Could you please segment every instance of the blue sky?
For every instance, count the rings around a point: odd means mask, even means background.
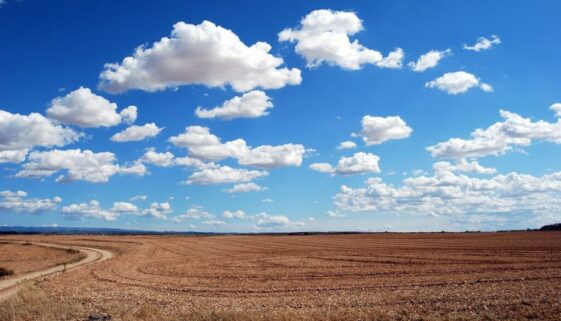
[[[561,220],[561,121],[561,50],[558,23],[561,7],[557,1],[520,2],[480,1],[443,3],[439,1],[333,2],[211,2],[163,1],[158,4],[123,1],[5,1],[0,7],[0,111],[0,225],[117,227],[154,230],[245,231],[352,230],[379,231],[489,230],[534,227]],[[336,148],[344,141],[348,148]]]

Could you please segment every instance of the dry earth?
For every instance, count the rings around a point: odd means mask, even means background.
[[[21,295],[0,305],[0,320],[33,320],[34,314],[41,314],[42,320],[87,320],[90,315],[101,312],[112,316],[112,320],[526,320],[561,320],[561,232],[521,232],[516,233],[476,233],[392,234],[283,236],[143,237],[54,236],[10,237],[16,239],[76,245],[107,249],[117,254],[113,259],[83,267],[70,273],[56,275],[27,288]]]
[[[82,256],[79,252],[30,244],[24,244],[4,243],[0,241],[0,266],[14,272],[13,277],[26,273],[34,271],[41,270],[54,266],[78,260]]]

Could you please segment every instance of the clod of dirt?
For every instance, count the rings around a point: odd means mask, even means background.
[[[88,317],[87,321],[108,321],[112,319],[110,315],[103,313],[99,313],[97,314],[93,314]]]

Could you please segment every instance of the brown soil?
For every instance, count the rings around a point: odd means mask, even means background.
[[[72,272],[55,276],[37,284],[43,299],[65,312],[57,312],[60,320],[86,320],[89,315],[104,313],[114,320],[526,320],[560,320],[561,311],[561,232],[521,232],[517,233],[472,233],[396,234],[388,233],[361,235],[171,237],[59,237],[31,237],[46,242],[72,244],[109,249],[117,254],[113,259],[84,267]],[[0,305],[0,320],[10,304],[17,305],[16,300]],[[15,314],[10,320],[29,320]]]
[[[0,267],[13,271],[14,273],[8,277],[15,276],[38,270],[42,270],[53,266],[74,261],[80,258],[81,254],[76,251],[68,251],[64,249],[59,249],[40,246],[29,244],[21,244],[5,243],[0,240]]]

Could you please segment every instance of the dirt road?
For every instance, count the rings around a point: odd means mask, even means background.
[[[59,273],[66,271],[67,272],[81,267],[87,264],[104,261],[113,257],[115,255],[111,252],[106,250],[87,247],[63,245],[39,242],[35,242],[32,244],[36,245],[55,248],[69,249],[74,249],[79,251],[85,255],[85,257],[79,261],[63,265],[59,265],[46,269],[32,272],[4,280],[0,280],[0,302],[17,293],[18,289],[18,284],[23,281],[31,280]],[[12,243],[25,243],[15,241]]]

